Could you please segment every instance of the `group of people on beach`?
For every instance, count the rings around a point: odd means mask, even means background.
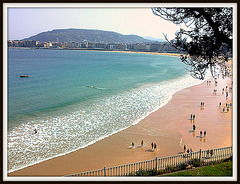
[[[191,120],[195,120],[195,116],[196,118],[195,114],[191,114],[190,118]]]
[[[157,148],[157,147],[156,143],[151,142],[153,143],[151,143],[152,151],[153,149],[156,150]]]
[[[227,86],[224,88],[222,88],[222,93],[223,95],[225,91],[226,93],[226,99],[228,99],[229,92],[232,92],[232,87],[227,88],[229,87]]]
[[[207,81],[207,86],[210,86],[211,85],[211,81]]]
[[[202,137],[202,129],[200,132],[200,137]],[[204,132],[204,138],[206,135],[206,129]]]
[[[132,148],[135,148],[134,142],[132,142]],[[143,145],[143,139],[141,142],[141,148]]]
[[[157,144],[152,142],[151,144],[152,150],[156,150],[157,148]],[[132,148],[135,148],[134,142],[132,142]],[[143,139],[141,142],[141,148],[143,145]]]
[[[201,110],[204,110],[204,102],[201,102]]]
[[[207,157],[209,157],[209,152],[212,158],[213,152],[213,150],[209,150],[211,151],[207,150]]]
[[[184,145],[184,153],[187,152],[188,153],[192,153],[193,152],[192,148],[186,150],[186,145]]]
[[[223,107],[223,111],[224,113],[226,109],[226,112],[229,112],[230,108],[232,105],[232,103],[230,103],[228,104],[227,102],[225,107]]]

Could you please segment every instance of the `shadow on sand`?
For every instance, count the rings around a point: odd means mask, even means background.
[[[145,152],[154,152],[156,150],[152,149],[147,149],[149,150],[145,150]]]
[[[178,154],[183,154],[185,152],[178,152]]]

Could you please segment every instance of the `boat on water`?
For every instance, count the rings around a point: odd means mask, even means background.
[[[28,77],[30,76],[28,75],[20,75],[21,78]]]

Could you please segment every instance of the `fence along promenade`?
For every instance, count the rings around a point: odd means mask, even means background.
[[[158,158],[156,157],[155,159],[144,161],[128,164],[117,166],[107,168],[105,165],[103,169],[101,169],[95,170],[73,174],[67,175],[63,177],[77,177],[81,176],[94,177],[109,177],[128,176],[134,174],[135,174],[139,171],[146,170],[167,170],[172,168],[170,167],[178,167],[180,170],[181,164],[186,164],[190,162],[190,161],[194,159],[198,159],[199,160],[201,165],[208,165],[209,163],[216,162],[229,158],[232,156],[232,146],[230,147],[218,148],[216,149],[206,150],[202,151],[201,149],[197,152],[186,153],[168,157]],[[212,150],[212,156],[211,154],[211,150]]]

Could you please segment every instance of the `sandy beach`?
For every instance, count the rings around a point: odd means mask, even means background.
[[[134,51],[120,51],[114,50],[112,51],[99,51],[102,52],[111,52],[126,53],[131,53],[135,54],[133,53],[137,54],[135,53],[140,54],[145,54],[158,55],[173,56],[181,57],[179,56],[184,55],[186,54],[172,53],[167,53],[161,52],[163,53],[157,52],[148,52]],[[87,50],[90,51],[92,50]],[[95,51],[97,51],[96,49]]]
[[[202,84],[190,87],[177,92],[167,104],[144,119],[137,124],[84,148],[66,155],[57,157],[40,163],[8,174],[8,176],[62,176],[87,171],[104,168],[104,166],[108,167],[131,163],[146,160],[168,156],[180,154],[183,152],[183,145],[196,151],[229,146],[232,146],[232,107],[230,107],[230,111],[226,113],[222,110],[226,103],[232,103],[232,93],[230,92],[227,100],[225,93],[222,95],[222,88],[231,87],[232,83],[231,78],[222,79],[220,74],[217,87],[214,84],[214,80],[210,78],[211,84],[205,81]],[[200,130],[208,132],[204,138],[200,137]],[[153,151],[151,149],[152,142],[157,144],[157,150]],[[191,113],[196,115],[195,121],[190,120]],[[194,123],[196,126],[196,132],[191,131]],[[133,141],[136,148],[130,148]],[[215,95],[213,92],[214,89],[218,89]],[[142,139],[144,143],[142,147],[140,146]],[[201,107],[201,102],[204,102],[204,107]],[[218,106],[220,101],[223,106]]]

